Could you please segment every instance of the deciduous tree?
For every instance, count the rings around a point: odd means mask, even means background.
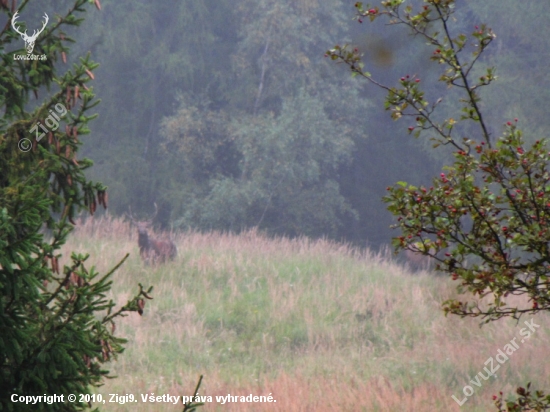
[[[418,251],[437,260],[437,269],[448,274],[459,283],[458,291],[470,293],[466,300],[449,300],[444,305],[445,313],[482,318],[485,323],[507,317],[518,319],[524,315],[550,310],[550,224],[550,154],[546,139],[541,138],[529,144],[524,138],[517,118],[506,119],[502,136],[492,135],[483,110],[480,91],[496,80],[495,68],[488,66],[480,68],[483,54],[495,39],[494,31],[484,24],[476,24],[468,34],[455,31],[452,26],[456,3],[452,0],[427,0],[406,5],[403,0],[388,0],[374,6],[356,3],[358,21],[385,19],[392,25],[404,25],[416,36],[420,37],[431,46],[431,60],[443,67],[440,78],[447,91],[430,96],[423,90],[422,76],[406,73],[392,86],[383,84],[366,72],[360,51],[352,45],[337,46],[326,53],[331,59],[348,64],[352,73],[387,91],[385,106],[394,120],[407,119],[409,135],[430,137],[434,147],[446,146],[453,150],[455,160],[427,187],[417,187],[401,181],[389,188],[384,200],[398,221],[395,225],[402,234],[392,240],[396,250]],[[531,391],[527,388],[518,388],[519,399],[504,403],[501,396],[494,399],[500,411],[550,410],[550,397],[539,391]],[[459,113],[451,117],[438,110],[441,103],[455,96],[447,90],[459,91]],[[506,298],[513,295],[524,297],[519,307]]]

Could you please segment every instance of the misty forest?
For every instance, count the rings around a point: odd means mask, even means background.
[[[12,396],[78,391],[96,395],[89,404],[105,411],[209,410],[214,411],[446,411],[550,411],[550,399],[528,393],[527,381],[540,390],[550,390],[548,351],[550,340],[549,232],[539,205],[550,195],[546,171],[546,158],[538,144],[549,131],[550,16],[546,0],[379,1],[369,4],[345,0],[146,1],[142,0],[0,0],[1,54],[0,190],[0,393],[0,411],[26,411]],[[59,100],[60,128],[23,153],[15,148],[18,139]],[[31,32],[49,19],[33,53],[47,55],[50,63],[14,61],[12,54],[25,51],[21,33],[12,30],[12,15],[19,6],[18,24]],[[213,397],[171,405],[147,401],[149,395],[192,395],[200,375],[200,394]],[[499,372],[484,378],[487,359],[506,353]],[[70,406],[37,404],[33,410],[85,410],[89,401]],[[459,156],[486,156],[488,165],[461,175],[471,164]],[[278,402],[256,403],[219,397],[270,395]],[[442,20],[442,31],[455,41],[439,44],[427,37]],[[494,213],[495,221],[477,221],[484,211],[508,202],[513,206]],[[471,67],[455,59],[456,50],[475,56]],[[479,198],[501,184],[507,196]],[[423,99],[436,104],[440,130]],[[476,45],[462,45],[461,33],[472,34]],[[530,192],[534,212],[517,198]],[[477,295],[495,302],[466,306]],[[525,342],[508,354],[514,336]],[[509,167],[509,180],[494,176]],[[520,169],[526,173],[526,181],[514,180]],[[485,181],[487,190],[468,189]],[[515,148],[501,155],[496,153],[504,146]],[[446,207],[458,216],[440,214]],[[51,309],[50,321],[39,316]]]

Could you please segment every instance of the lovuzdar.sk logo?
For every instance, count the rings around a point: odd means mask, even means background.
[[[28,55],[14,55],[14,58],[18,60],[45,60],[46,56],[45,55],[41,56],[33,55],[32,53],[34,49],[35,42],[38,37],[44,30],[49,20],[48,14],[44,13],[44,18],[45,20],[41,29],[39,30],[34,30],[32,35],[28,35],[26,30],[22,33],[15,24],[18,17],[18,10],[12,17],[11,25],[14,31],[20,34],[25,43],[25,47],[27,51]]]

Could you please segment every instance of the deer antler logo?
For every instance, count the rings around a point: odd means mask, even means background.
[[[45,28],[49,20],[49,18],[47,14],[44,15],[45,21],[42,28],[38,32],[34,29],[32,36],[27,36],[27,29],[23,34],[14,23],[18,17],[18,10],[14,15],[12,19],[12,26],[15,31],[20,34],[22,38],[26,44],[26,49],[28,54],[32,54],[34,48],[35,42],[38,36]]]

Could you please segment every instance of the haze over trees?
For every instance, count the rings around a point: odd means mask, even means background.
[[[105,104],[100,107],[96,138],[85,152],[99,165],[91,173],[117,193],[112,205],[114,213],[124,213],[130,202],[138,212],[151,213],[154,199],[159,204],[162,223],[168,226],[238,230],[256,225],[274,234],[326,235],[375,246],[388,242],[391,220],[380,200],[387,186],[405,176],[414,183],[426,183],[448,158],[448,154],[430,152],[429,144],[404,138],[401,131],[373,102],[382,95],[372,87],[352,82],[322,56],[328,46],[345,40],[355,43],[374,64],[372,71],[387,80],[399,73],[423,73],[424,80],[437,74],[421,57],[428,53],[422,41],[403,42],[400,34],[390,35],[378,21],[366,31],[351,20],[354,5],[347,1],[238,1],[227,3],[208,1],[201,2],[183,1],[176,4],[143,2],[105,2],[102,16],[94,16],[82,33],[82,47],[102,62],[96,82]],[[548,120],[541,112],[544,89],[534,86],[542,73],[528,67],[545,67],[548,55],[536,51],[544,48],[546,25],[536,24],[544,13],[544,2],[536,1],[521,7],[516,1],[467,2],[457,9],[457,31],[484,21],[501,31],[487,58],[499,66],[499,97],[488,108],[488,115],[512,112],[521,105],[525,126],[541,131]],[[542,32],[533,40],[529,35],[535,25]],[[529,89],[533,98],[523,99]],[[500,133],[498,126],[491,132]]]
[[[385,1],[385,9],[355,4],[361,18],[375,20],[367,32],[350,20],[352,5],[345,1],[236,0],[228,3],[187,1],[178,2],[104,1],[102,13],[74,32],[80,21],[69,16],[59,24],[68,24],[67,33],[47,32],[37,49],[53,57],[44,63],[15,61],[3,54],[1,142],[0,265],[9,341],[1,386],[7,390],[42,391],[59,384],[65,390],[83,391],[101,381],[100,364],[122,351],[121,342],[106,327],[113,320],[110,314],[90,326],[97,311],[113,306],[103,299],[110,280],[85,267],[86,255],[72,255],[72,263],[60,268],[58,251],[66,239],[78,210],[106,206],[105,186],[87,180],[95,177],[109,185],[114,213],[121,215],[130,205],[144,213],[159,203],[161,224],[174,227],[238,232],[253,227],[278,235],[340,238],[361,244],[381,245],[390,238],[390,217],[380,200],[387,186],[399,181],[385,198],[402,232],[393,242],[397,249],[413,250],[439,259],[439,267],[473,295],[491,299],[487,305],[450,299],[446,304],[447,313],[493,320],[549,310],[548,289],[548,153],[542,137],[548,128],[546,112],[547,89],[540,68],[548,67],[546,2],[519,3],[512,0],[466,1],[450,13],[455,1],[412,2],[416,9],[400,9],[401,0]],[[351,66],[353,73],[391,83],[386,108],[394,119],[409,119],[409,134],[435,133],[434,141],[408,139],[379,107],[380,91],[348,77],[322,56],[328,45],[345,40],[350,46],[331,49],[327,55]],[[64,101],[75,110],[66,129],[53,132],[25,156],[16,147],[33,122]],[[75,157],[85,134],[96,91],[105,99],[85,154],[96,160],[96,168],[87,171],[92,162]],[[547,410],[549,399],[519,387],[519,400],[508,403],[508,410]],[[48,0],[28,9],[28,17],[38,21],[43,12],[53,15],[62,7],[100,2]],[[377,17],[387,14],[416,31],[416,39],[399,30],[389,36]],[[65,42],[71,34],[78,41],[68,59],[73,71],[59,78],[55,72],[67,59]],[[53,358],[75,377],[67,387],[47,362]],[[123,310],[142,311],[144,293],[142,289]],[[20,36],[4,28],[2,48]],[[77,343],[62,349],[47,345],[62,338]],[[38,365],[46,378],[34,379],[27,365]],[[449,67],[443,74],[425,63],[431,59]],[[431,30],[438,19],[450,24],[435,35]],[[433,182],[428,178],[444,164],[452,164]],[[44,221],[53,232],[50,240],[39,231]],[[100,68],[89,58],[75,59],[89,52],[103,64]],[[513,294],[525,298],[521,306],[506,299]],[[467,64],[456,57],[462,52],[471,56]],[[45,102],[37,99],[59,86]],[[52,351],[45,357],[36,353],[43,347]],[[7,16],[11,12],[4,0],[0,6]],[[468,43],[461,33],[470,33],[474,42]],[[499,76],[499,88],[486,87],[495,80]],[[466,91],[466,100],[458,100],[458,92]],[[48,332],[34,339],[36,329]],[[94,78],[95,91],[86,85]],[[495,401],[503,409],[502,396]]]
[[[142,314],[146,299],[151,299],[150,292],[139,285],[134,291],[135,295],[120,305],[108,297],[112,284],[112,275],[129,256],[120,255],[105,274],[100,274],[93,265],[88,265],[89,254],[76,252],[62,254],[60,250],[66,242],[80,212],[94,214],[99,206],[107,209],[108,199],[105,185],[88,180],[83,172],[93,164],[89,159],[78,157],[83,135],[90,134],[88,123],[96,117],[93,111],[98,102],[91,86],[97,65],[89,56],[78,56],[78,61],[69,70],[58,63],[66,61],[73,39],[67,35],[67,29],[80,27],[86,7],[92,7],[87,0],[72,0],[62,15],[58,14],[55,24],[47,28],[48,14],[29,7],[29,1],[23,2],[16,11],[16,1],[0,3],[0,16],[8,21],[0,32],[0,180],[0,411],[79,411],[91,408],[91,401],[101,404],[103,400],[93,392],[109,375],[108,364],[123,352],[126,340],[115,334],[115,321],[131,312]],[[15,18],[20,11],[38,15],[43,27],[33,32]],[[191,411],[196,404],[190,402],[185,408]]]
[[[510,317],[519,321],[524,316],[550,311],[550,257],[548,221],[550,213],[550,156],[548,140],[543,134],[534,141],[525,139],[517,118],[505,120],[502,135],[496,136],[492,133],[485,112],[487,94],[481,93],[497,80],[495,67],[484,62],[482,58],[497,37],[492,28],[481,22],[468,31],[455,30],[453,22],[457,21],[455,0],[428,0],[418,5],[398,0],[381,1],[379,7],[355,3],[358,22],[384,20],[391,26],[404,26],[414,35],[424,40],[432,50],[430,59],[441,67],[439,80],[448,90],[443,94],[417,74],[403,74],[397,82],[387,85],[367,71],[362,52],[353,45],[337,45],[326,53],[333,60],[348,65],[352,73],[386,92],[385,108],[390,112],[392,119],[409,121],[408,132],[416,137],[429,138],[435,149],[447,146],[453,153],[454,162],[427,186],[418,186],[402,181],[387,189],[389,194],[384,198],[390,212],[397,217],[395,227],[400,229],[401,235],[393,238],[394,249],[426,256],[438,262],[436,269],[451,276],[452,280],[460,282],[456,290],[469,296],[450,299],[443,304],[445,313],[466,317],[479,317],[486,323]],[[550,396],[539,390],[532,391],[530,382],[516,389],[518,398],[504,398],[502,392],[493,398],[499,411],[544,411],[550,409]],[[464,398],[456,401],[461,407],[475,391],[470,387],[464,387]],[[487,376],[479,374],[485,381],[495,372],[486,370]],[[510,356],[518,347],[507,347]],[[534,388],[546,382],[535,382]],[[531,326],[532,332],[541,325]]]

